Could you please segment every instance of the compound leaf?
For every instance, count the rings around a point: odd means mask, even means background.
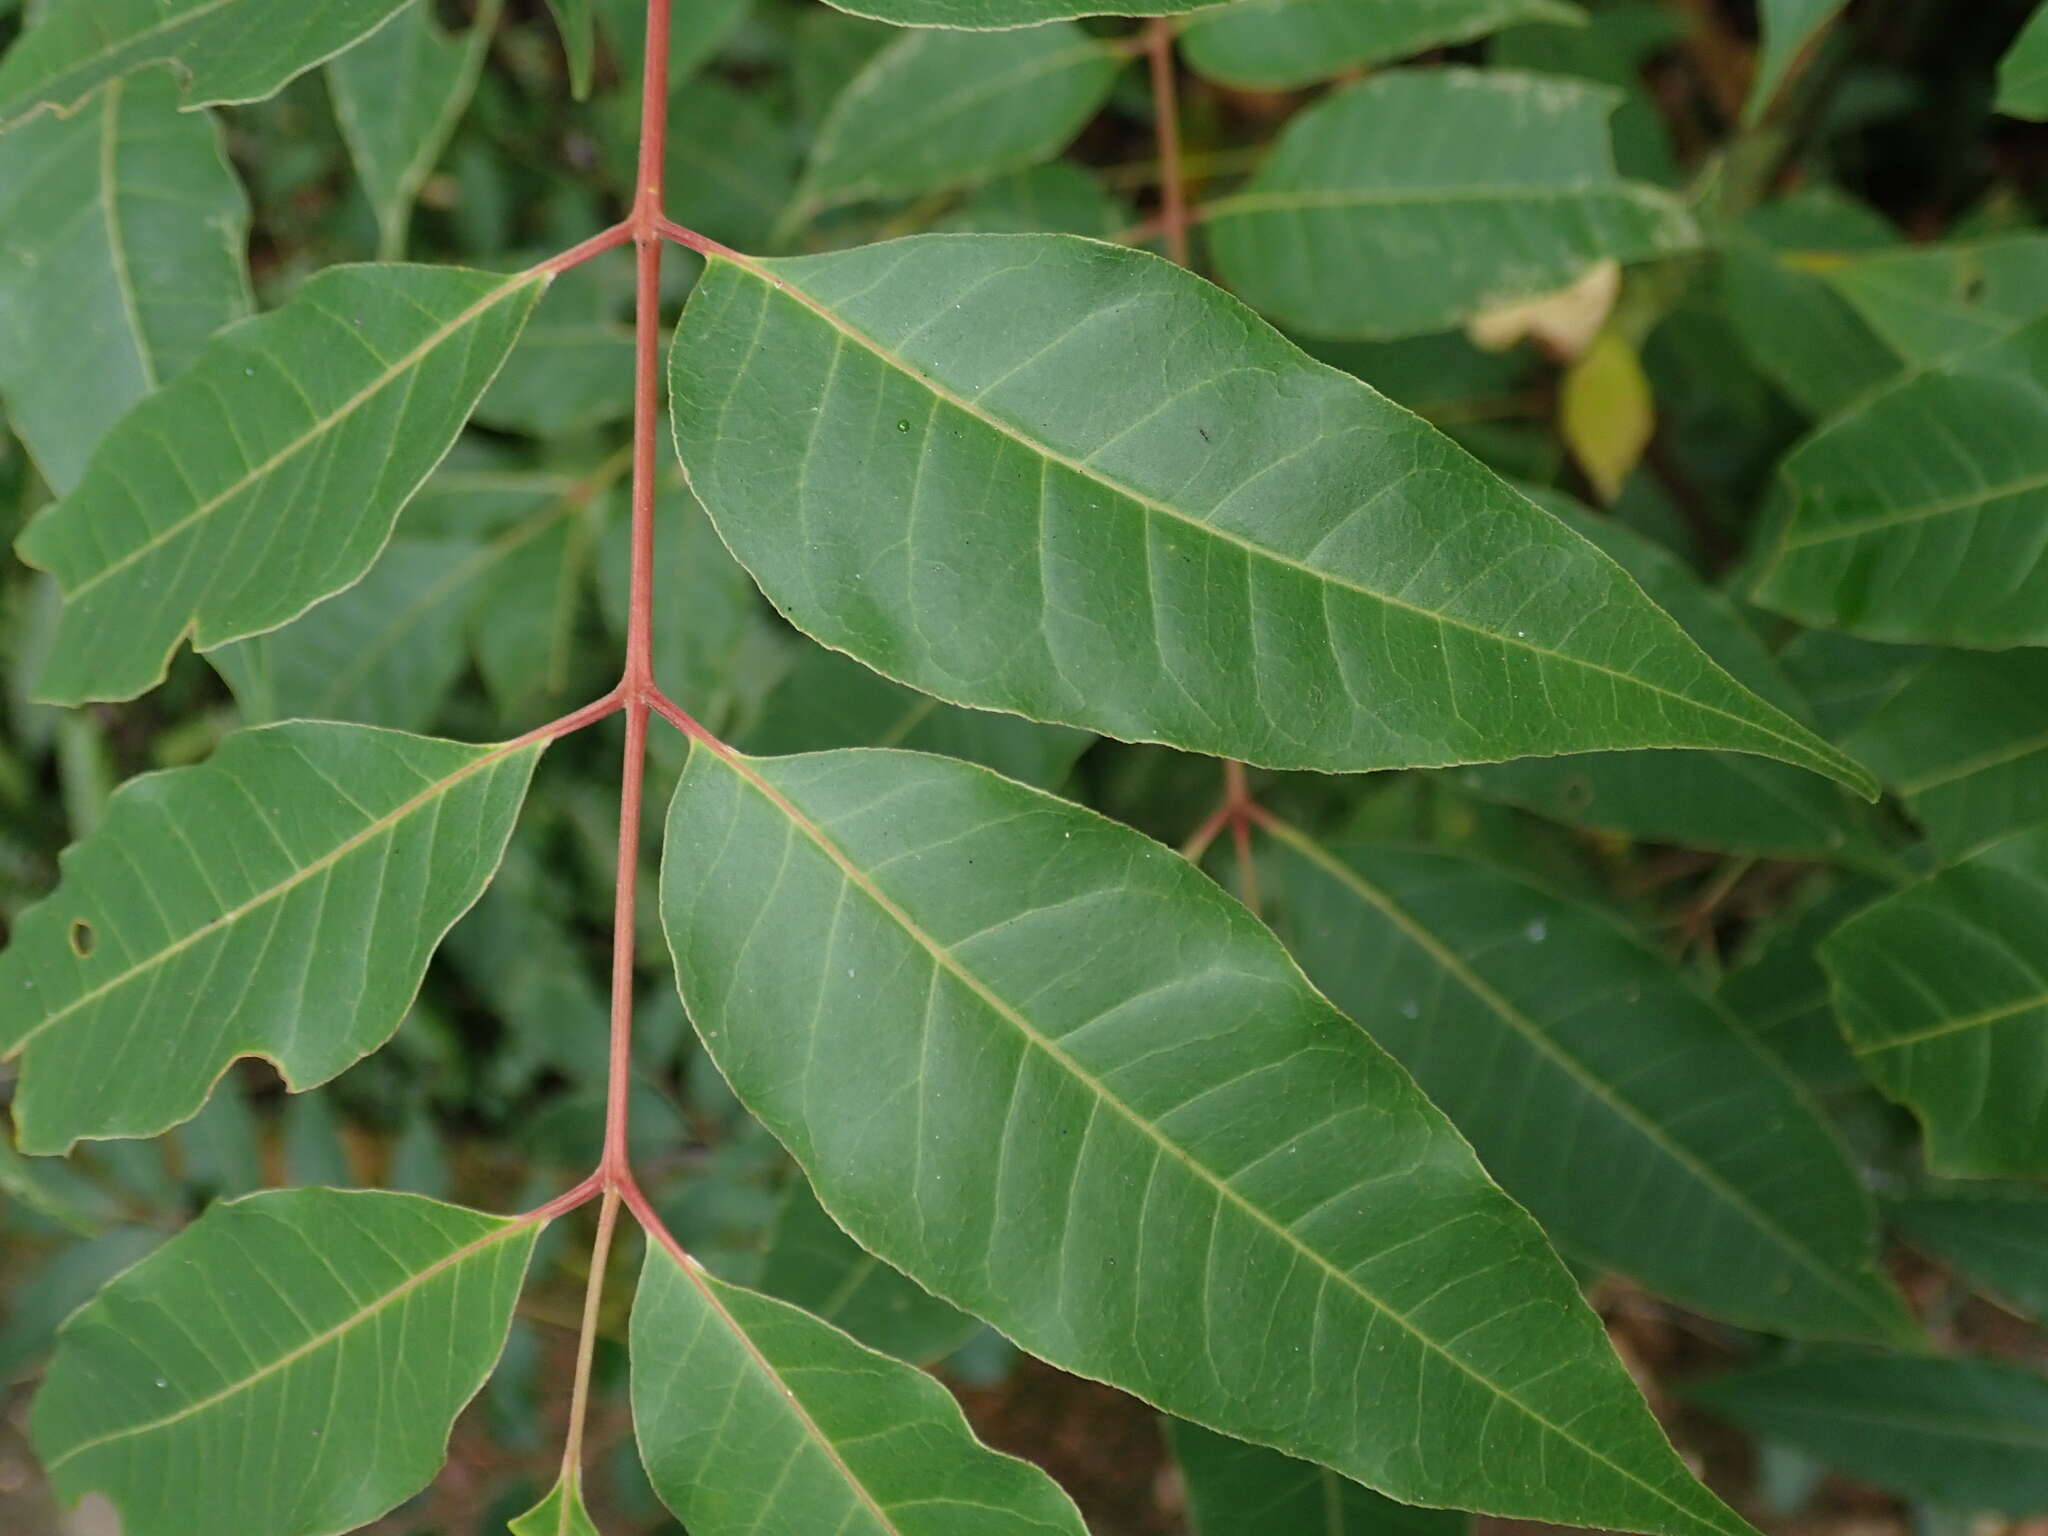
[[[185,106],[248,102],[271,96],[293,78],[345,49],[415,0],[66,0],[0,58],[0,134],[47,108],[64,114],[102,83],[143,66],[169,62],[181,79]]]
[[[2048,827],[2023,831],[1864,911],[1843,925],[1821,948],[1840,1020],[1853,1052],[1879,1088],[1914,1111],[1925,1129],[1928,1164],[1939,1174],[1964,1177],[2048,1175],[2048,987],[2044,987],[2044,933],[2048,933]]]
[[[400,1194],[305,1189],[261,1194],[218,1206],[110,1285],[66,1323],[32,1416],[33,1441],[59,1493],[71,1502],[94,1490],[111,1500],[134,1536],[207,1536],[226,1531],[262,1531],[268,1536],[320,1536],[365,1525],[427,1485],[442,1463],[449,1428],[499,1356],[539,1226]]]
[[[864,1347],[787,1303],[717,1280],[691,1261],[651,1243],[633,1313],[631,1336],[633,1413],[643,1458],[658,1494],[697,1536],[748,1536],[761,1531],[841,1532],[853,1536],[1086,1536],[1079,1516],[1066,1496],[1038,1469],[980,1446],[946,1388],[921,1371]]]
[[[1073,22],[991,33],[927,30],[906,33],[871,59],[842,93],[818,130],[809,166],[799,189],[799,208],[807,212],[851,201],[915,196],[1020,170],[1056,155],[1102,105],[1122,64],[1118,54]]]
[[[1622,93],[1586,82],[1497,70],[1433,69],[1386,72],[1329,95],[1291,119],[1263,168],[1242,190],[1209,204],[1208,224],[1218,269],[1226,283],[1250,304],[1303,334],[1361,338],[1394,337],[1449,328],[1484,310],[1566,287],[1602,258],[1630,262],[1685,249],[1698,239],[1690,216],[1674,195],[1616,174],[1607,125]]]
[[[1706,1313],[1785,1335],[1893,1342],[1913,1335],[1903,1304],[1877,1270],[1874,1213],[1845,1151],[1787,1071],[1614,920],[1473,861],[1440,853],[1365,847],[1327,848],[1285,823],[1273,823],[1286,938],[1312,979],[1401,1062],[1472,1143],[1488,1169],[1566,1250]]]
[[[244,1054],[270,1058],[296,1091],[329,1079],[383,1042],[401,1021],[439,938],[476,899],[500,861],[540,746],[474,746],[349,725],[297,722],[235,733],[206,764],[137,777],[116,792],[93,835],[66,852],[56,892],[20,917],[0,968],[8,1011],[0,1027],[0,1053],[24,1056],[12,1114],[23,1151],[61,1154],[79,1137],[151,1136],[193,1115],[228,1064]]]
[[[775,604],[817,639],[940,699],[1271,765],[1347,771],[1647,745],[1748,749],[1865,785],[1861,770],[1718,670],[1615,564],[1415,418],[1350,377],[1311,361],[1223,293],[1160,258],[1063,236],[944,235],[776,262],[714,255],[689,302],[672,360],[678,444],[696,490],[725,539]]]
[[[1320,1462],[1400,1499],[1687,1536],[1743,1530],[1671,1453],[1537,1226],[1487,1179],[1465,1143],[1393,1060],[1313,990],[1264,927],[1184,861],[1129,829],[973,765],[901,752],[852,751],[761,761],[694,747],[670,810],[661,907],[687,1009],[728,1082],[805,1167],[823,1205],[865,1248],[1053,1363],[1125,1388],[1180,1416]]]
[[[1586,13],[1566,0],[1384,0],[1362,5],[1353,0],[1245,0],[1199,13],[1180,29],[1181,46],[1190,65],[1205,76],[1229,85],[1270,90],[1294,89],[1353,69],[1413,55],[1432,48],[1468,42],[1505,27],[1523,23],[1583,24]]]
[[[2017,1366],[1985,1360],[1903,1355],[1799,1359],[1688,1386],[1684,1395],[1767,1439],[1790,1445],[1869,1483],[1964,1512],[1995,1510],[2030,1516],[2048,1507],[2048,1379]]]
[[[45,478],[61,494],[75,486],[97,442],[132,405],[191,363],[211,333],[247,313],[252,304],[245,254],[249,215],[246,198],[227,160],[218,123],[211,114],[180,112],[175,85],[165,71],[154,70],[107,84],[72,117],[37,119],[0,137],[0,387],[12,428],[30,448]]]
[[[54,574],[65,601],[37,687],[52,702],[131,698],[159,681],[178,642],[189,635],[201,651],[276,627],[359,578],[385,544],[400,509],[448,450],[546,284],[540,273],[503,276],[456,269],[393,265],[330,268],[307,281],[283,309],[232,328],[211,342],[183,375],[139,404],[106,436],[74,492],[37,515],[16,543],[24,559]]]

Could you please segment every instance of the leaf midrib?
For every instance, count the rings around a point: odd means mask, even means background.
[[[235,2],[231,0],[200,0],[197,4],[160,22],[137,31],[75,61],[58,72],[44,76],[41,84],[29,86],[26,106],[12,119],[0,118],[0,132],[9,129],[46,108],[65,116],[59,104],[49,100],[45,94],[54,88],[53,82],[61,82],[97,67],[159,34],[171,32],[205,18]],[[81,96],[73,96],[67,105],[75,105]]]
[[[1897,1319],[1872,1309],[1868,1298],[1848,1284],[1777,1221],[1688,1148],[1670,1138],[1660,1126],[1549,1037],[1536,1022],[1492,986],[1415,917],[1342,860],[1290,824],[1269,818],[1262,826],[1382,914],[1483,1005],[1665,1155],[1770,1236],[1780,1248],[1869,1317],[1882,1323],[1887,1337],[1897,1334]]]
[[[221,914],[59,1007],[0,1053],[0,1062],[20,1054],[41,1034],[75,1012],[180,954],[217,930],[226,928],[328,869],[472,775],[497,764],[522,750],[540,751],[540,743],[515,741],[493,749],[427,787],[294,873]]]
[[[534,1228],[539,1218],[532,1215],[504,1220],[504,1225],[463,1245],[335,1324],[299,1344],[257,1370],[157,1419],[128,1426],[79,1442],[45,1464],[51,1474],[70,1460],[105,1445],[167,1428],[203,1412],[247,1390],[348,1333],[441,1274],[496,1244]]]
[[[1831,762],[1844,767],[1851,782],[1858,777],[1849,761],[1836,752],[1818,753],[1763,720],[1753,720],[1612,667],[1576,657],[1396,598],[1283,554],[1192,515],[1103,475],[1100,471],[1037,440],[944,385],[857,328],[795,284],[778,277],[754,259],[735,252],[715,252],[707,257],[707,268],[723,261],[773,292],[788,297],[882,361],[945,402],[1032,453],[1137,506],[1314,579],[1443,625],[1479,636],[1497,644],[1601,675],[1761,734],[1799,754],[1807,766]],[[1707,657],[1707,666],[1740,690],[1724,669]],[[1594,552],[1627,580],[1627,573],[1595,548]],[[1814,770],[1835,775],[1835,768]]]
[[[703,750],[761,795],[840,869],[843,877],[863,893],[920,948],[1042,1053],[1217,1193],[1219,1200],[1228,1203],[1297,1252],[1317,1270],[1349,1290],[1416,1340],[1423,1348],[1447,1362],[1546,1431],[1707,1530],[1723,1529],[1544,1415],[1436,1341],[1403,1314],[1274,1219],[1168,1137],[1033,1026],[919,924],[852,861],[823,830],[753,768],[750,761],[728,748],[693,742],[692,760]]]
[[[546,286],[548,274],[524,274],[473,303],[373,377],[372,381],[271,455],[181,517],[62,594],[71,602],[188,531],[192,526],[213,515],[248,488],[264,480],[293,457],[327,435],[424,361],[429,355],[493,307],[537,281]]]

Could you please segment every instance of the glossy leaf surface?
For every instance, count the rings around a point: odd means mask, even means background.
[[[333,267],[308,280],[283,309],[224,332],[180,378],[140,403],[105,439],[75,491],[38,515],[16,543],[19,554],[55,576],[66,600],[37,688],[56,702],[129,698],[159,681],[175,648],[187,635],[202,650],[280,625],[361,576],[388,538],[400,508],[446,453],[546,284],[538,275],[503,277],[448,267]]]
[[[254,101],[269,96],[294,77],[351,45],[414,0],[85,0],[69,0],[28,31],[0,62],[0,133],[48,107],[64,113],[104,82],[147,65],[169,63],[181,78],[186,106]]]
[[[843,1532],[850,1536],[1085,1536],[1080,1516],[1054,1483],[1033,1466],[988,1450],[974,1439],[957,1404],[934,1378],[867,1348],[786,1303],[726,1283],[650,1244],[632,1321],[633,1410],[642,1456],[657,1491],[696,1536],[747,1536],[759,1532]]]
[[[60,494],[75,486],[96,444],[131,405],[191,364],[211,333],[248,312],[251,302],[245,254],[249,212],[212,114],[180,112],[175,85],[163,71],[150,71],[105,86],[69,118],[43,117],[0,135],[0,390],[12,428],[29,447],[45,477]]]
[[[1872,639],[1997,649],[2048,641],[2048,584],[2039,579],[2048,557],[2037,534],[2048,502],[2048,323],[2036,323],[2007,338],[1906,378],[1829,423],[1786,458],[1779,474],[1785,504],[1777,530],[1763,544],[1754,591],[1757,601],[1809,624],[1842,629]]]
[[[671,370],[678,443],[695,488],[728,543],[774,602],[812,636],[938,698],[1269,765],[1348,771],[1641,745],[1725,746],[1767,754],[1862,784],[1854,766],[1727,677],[1606,558],[1420,422],[1351,378],[1312,362],[1210,285],[1159,258],[1064,237],[934,236],[783,262],[713,258],[684,315]]]
[[[1172,1413],[1320,1461],[1399,1498],[1676,1534],[1743,1529],[1676,1461],[1536,1226],[1486,1178],[1463,1141],[1393,1060],[1317,994],[1257,920],[1176,855],[1090,812],[960,762],[885,751],[753,761],[693,748],[670,814],[661,907],[687,1008],[728,1082],[803,1164],[827,1210],[871,1251],[1049,1361],[1133,1391]]]
[[[2048,932],[2048,828],[2037,828],[2011,837],[1859,914],[1822,945],[1822,957],[1834,987],[1837,1010],[1853,1051],[1880,1088],[1915,1111],[1926,1133],[1928,1166],[1948,1176],[2048,1175],[2048,988],[2043,988],[2043,935]]]
[[[1229,286],[1254,307],[1302,333],[1346,337],[1394,337],[1448,328],[1485,309],[1564,288],[1602,257],[1628,262],[1685,249],[1697,240],[1690,216],[1670,193],[1622,179],[1614,169],[1607,124],[1620,93],[1587,83],[1494,70],[1434,69],[1389,72],[1328,95],[1291,120],[1262,169],[1242,190],[1211,203],[1207,223],[1219,271]]]
[[[1785,1444],[1876,1485],[1959,1511],[1995,1510],[2024,1516],[2048,1509],[2048,1379],[2018,1366],[1959,1358],[1892,1356],[1797,1360],[1692,1385],[1686,1396],[1768,1439]]]
[[[1206,76],[1229,85],[1265,89],[1293,89],[1359,67],[1406,57],[1437,47],[1468,42],[1506,26],[1535,22],[1575,23],[1584,21],[1584,12],[1566,0],[1383,0],[1362,5],[1353,0],[1241,0],[1198,13],[1180,29],[1181,46],[1189,65]]]
[[[139,777],[120,789],[95,833],[66,853],[57,891],[21,917],[0,963],[0,987],[11,1002],[0,1031],[0,1051],[23,1056],[13,1115],[23,1150],[61,1154],[76,1138],[152,1135],[194,1114],[228,1063],[245,1054],[270,1058],[295,1090],[326,1081],[384,1041],[399,1024],[439,938],[474,901],[496,868],[540,748],[479,747],[351,726],[296,722],[232,735],[207,764]]]
[[[263,1194],[218,1206],[112,1284],[66,1323],[31,1421],[35,1445],[59,1492],[72,1501],[93,1490],[110,1498],[132,1536],[208,1536],[227,1531],[262,1531],[268,1536],[325,1536],[364,1525],[427,1485],[442,1463],[450,1423],[480,1385],[500,1352],[538,1227],[406,1195],[310,1189]]]
[[[1101,106],[1121,65],[1116,54],[1074,22],[992,33],[928,30],[908,33],[878,53],[848,85],[819,129],[799,195],[809,209],[865,199],[905,197],[990,178],[1054,156]]]
[[[1400,1061],[1470,1140],[1490,1172],[1574,1255],[1622,1272],[1695,1310],[1792,1336],[1891,1341],[1912,1335],[1903,1305],[1877,1270],[1873,1211],[1844,1150],[1787,1073],[1653,953],[1611,919],[1478,863],[1439,853],[1364,847],[1329,848],[1276,823],[1285,936],[1312,979]]]
[[[1177,1420],[1167,1422],[1167,1437],[1182,1477],[1195,1536],[1249,1536],[1253,1533],[1317,1533],[1321,1536],[1458,1536],[1469,1528],[1471,1518],[1462,1512],[1419,1508],[1394,1502],[1326,1469]]]

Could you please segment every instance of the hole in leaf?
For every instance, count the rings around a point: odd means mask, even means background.
[[[69,942],[74,953],[81,959],[90,957],[95,947],[96,937],[93,927],[84,919],[77,919],[72,922],[69,932]]]

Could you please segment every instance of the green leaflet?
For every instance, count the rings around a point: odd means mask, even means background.
[[[0,389],[12,428],[29,447],[46,479],[61,494],[75,486],[95,445],[131,405],[190,364],[212,332],[247,313],[252,303],[244,253],[250,214],[212,114],[179,112],[174,82],[160,69],[108,84],[70,118],[40,118],[0,137]]]
[[[1882,884],[1852,876],[1832,884],[1795,911],[1766,926],[1724,974],[1714,996],[1722,1011],[1818,1093],[1829,1094],[1863,1087],[1867,1080],[1849,1051],[1835,1018],[1828,980],[1819,960],[1818,945],[1850,916],[1891,892]]]
[[[1843,1148],[1788,1074],[1658,956],[1612,920],[1486,866],[1449,855],[1369,847],[1325,848],[1294,828],[1274,823],[1283,934],[1312,979],[1390,1051],[1470,1140],[1488,1169],[1568,1252],[1629,1276],[1695,1310],[1789,1336],[1896,1342],[1914,1336],[1908,1313],[1877,1269],[1873,1209]]]
[[[974,1439],[958,1406],[936,1379],[858,1344],[786,1303],[720,1281],[651,1242],[631,1320],[633,1414],[642,1457],[656,1490],[696,1536],[751,1536],[758,1532],[831,1532],[854,1536],[1086,1536],[1079,1515],[1059,1488],[1037,1468],[986,1449]]]
[[[274,93],[295,76],[342,51],[414,0],[65,0],[0,59],[0,134],[49,107],[63,114],[102,83],[146,65],[169,61],[181,78],[186,107],[259,100]]]
[[[1459,1536],[1470,1528],[1471,1517],[1459,1511],[1424,1509],[1396,1503],[1328,1470],[1176,1420],[1168,1420],[1167,1437],[1183,1477],[1195,1536],[1255,1536],[1260,1533],[1336,1536]]]
[[[435,21],[432,5],[415,0],[384,27],[328,64],[327,82],[341,132],[379,227],[379,259],[396,260],[403,255],[414,200],[452,135],[474,91],[501,11],[501,0],[486,0],[463,38],[449,37]]]
[[[1334,92],[1291,119],[1263,168],[1242,190],[1208,205],[1208,229],[1221,278],[1242,298],[1292,330],[1335,337],[1388,338],[1448,328],[1485,309],[1564,288],[1602,257],[1629,263],[1690,248],[1698,236],[1684,204],[1664,190],[1624,180],[1614,170],[1607,123],[1622,94],[1603,85],[1496,70],[1394,70]]]
[[[758,726],[743,739],[748,751],[765,755],[784,755],[842,747],[903,747],[975,762],[1038,788],[1058,788],[1092,738],[1080,731],[1019,719],[1015,716],[961,708],[896,684],[845,656],[821,647],[805,646],[769,697]]]
[[[560,32],[569,68],[572,95],[579,101],[585,99],[590,91],[594,67],[596,38],[593,0],[546,0]]]
[[[1995,844],[1959,864],[1868,909],[1842,926],[1821,948],[1840,1020],[1853,1052],[1880,1088],[1913,1110],[1925,1130],[1927,1164],[1939,1174],[1963,1177],[2048,1175],[2048,990],[2043,987],[2043,935],[2048,932],[2048,828],[2037,827]]]
[[[899,25],[941,27],[971,30],[997,30],[1093,15],[1156,15],[1181,14],[1215,4],[1218,0],[827,0],[839,10]]]
[[[1907,366],[1940,365],[1976,347],[2008,337],[2048,313],[2048,237],[2029,233],[1978,240],[1863,252],[1826,270],[1824,279]]]
[[[1846,0],[1760,0],[1758,13],[1764,40],[1744,114],[1751,124],[1760,120],[1797,64],[1845,5]]]
[[[566,1473],[537,1506],[511,1521],[508,1528],[512,1536],[602,1536],[588,1514],[583,1500],[580,1473]]]
[[[35,1401],[31,1433],[44,1466],[69,1502],[95,1490],[111,1499],[133,1536],[212,1536],[235,1530],[274,1536],[322,1536],[363,1526],[427,1485],[445,1457],[447,1430],[498,1357],[538,1227],[406,1195],[307,1189],[262,1194],[218,1206],[110,1285],[63,1326],[56,1358]]]
[[[1776,530],[1761,540],[1753,595],[1759,603],[1812,625],[1844,629],[1870,639],[1999,649],[2048,641],[2048,592],[2038,531],[2048,499],[2048,319],[1931,368],[1915,371],[1830,421],[1787,456],[1779,471],[1782,504]]]
[[[1729,747],[1777,757],[1865,786],[1861,770],[1719,671],[1618,567],[1425,425],[1355,380],[1311,361],[1216,288],[1161,259],[1068,236],[926,236],[819,257],[774,261],[713,257],[683,316],[671,370],[678,445],[694,486],[726,541],[779,608],[820,641],[937,698],[1268,765],[1348,771],[1648,745]]]
[[[1121,66],[1121,57],[1074,22],[988,33],[931,30],[906,33],[871,59],[840,95],[818,132],[796,206],[803,213],[852,201],[914,196],[1019,170],[1055,156],[1102,105]]]
[[[297,1091],[327,1080],[382,1043],[399,1024],[439,938],[476,899],[500,860],[540,746],[479,747],[353,726],[296,722],[231,735],[207,764],[134,778],[114,795],[98,829],[63,855],[63,877],[52,896],[22,915],[0,963],[0,993],[9,999],[0,1052],[24,1055],[12,1114],[23,1151],[58,1155],[80,1137],[151,1136],[193,1115],[228,1064],[244,1054],[270,1058]]]
[[[2020,1367],[1982,1360],[1905,1356],[1803,1359],[1690,1385],[1684,1395],[1768,1439],[1790,1445],[1868,1482],[1963,1513],[1993,1510],[2028,1516],[2048,1507],[2048,1379]]]
[[[543,438],[564,436],[626,419],[632,412],[631,390],[621,388],[621,380],[631,380],[634,345],[631,316],[632,284],[629,252],[595,259],[556,278],[474,412],[477,422],[497,429]]]
[[[1575,825],[1592,827],[1650,841],[1765,856],[1813,859],[1880,872],[1896,868],[1874,811],[1836,785],[1787,765],[1745,754],[1617,752],[1522,760],[1467,770],[1458,777],[1463,788]],[[1729,675],[1804,725],[1808,710],[1731,598],[1704,583],[1679,557],[1611,517],[1599,517],[1555,492],[1531,491],[1532,499],[1613,558]]]
[[[1090,173],[1063,159],[1003,177],[979,187],[934,228],[944,232],[1008,233],[1057,232],[1110,240],[1137,221],[1129,204],[1103,187]]]
[[[1123,1387],[1176,1414],[1319,1461],[1403,1500],[1687,1535],[1743,1530],[1671,1453],[1536,1225],[1488,1181],[1463,1141],[1393,1060],[1311,988],[1265,928],[1181,858],[1096,814],[957,761],[876,750],[757,761],[694,747],[670,810],[661,908],[687,1008],[727,1081],[802,1163],[827,1210],[867,1249],[1055,1364]]]
[[[1586,13],[1566,0],[1384,0],[1362,5],[1353,0],[1246,0],[1196,14],[1180,31],[1181,47],[1191,67],[1225,84],[1262,89],[1293,89],[1364,66],[1411,56],[1435,47],[1472,41],[1509,25],[1540,22],[1582,24]]]
[[[977,1321],[928,1293],[856,1244],[821,1207],[807,1181],[799,1174],[791,1176],[775,1218],[757,1281],[757,1288],[841,1329],[870,1348],[921,1365],[941,1358],[965,1344],[980,1329]]]
[[[1947,1186],[1943,1191],[1890,1202],[1885,1212],[1889,1221],[1912,1245],[1955,1266],[1967,1280],[2014,1310],[2038,1322],[2048,1320],[2048,1192],[2032,1186]]]
[[[1902,797],[1929,834],[1943,861],[1953,861],[2014,831],[2048,820],[2048,651],[2021,649],[2002,653],[1938,652],[1878,708],[1851,737],[1862,760]]]
[[[220,334],[182,376],[144,400],[106,436],[75,491],[37,515],[16,543],[21,557],[55,575],[66,601],[37,686],[51,702],[130,698],[161,680],[171,654],[188,634],[201,651],[278,626],[361,576],[384,545],[400,508],[447,451],[545,286],[542,274],[499,276],[453,268],[366,266],[328,268],[306,282],[284,308]]]
[[[1999,64],[1996,109],[2007,115],[2035,120],[2048,119],[2048,8],[2037,8]]]

